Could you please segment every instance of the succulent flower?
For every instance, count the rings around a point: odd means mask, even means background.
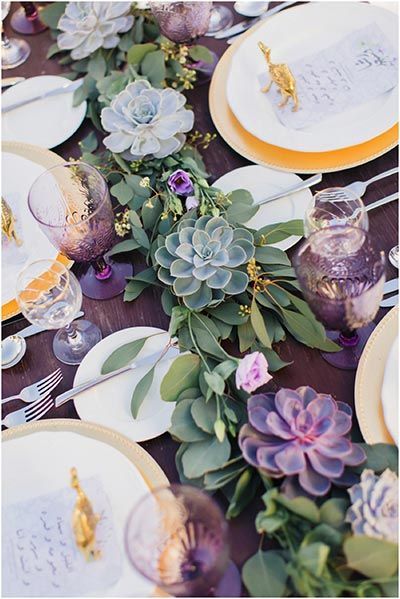
[[[156,158],[163,158],[180,150],[184,143],[186,138],[184,134],[192,128],[194,120],[193,112],[184,108],[187,99],[180,93],[169,88],[163,89],[153,88],[147,80],[138,80],[130,84],[114,98],[109,107],[102,108],[101,117],[102,126],[106,131],[112,133],[103,140],[105,145],[111,152],[120,153],[129,160],[137,160],[150,155]]]
[[[179,195],[188,196],[193,193],[194,189],[192,182],[188,173],[181,169],[178,169],[171,174],[168,179],[168,185],[171,190],[175,193]]]
[[[172,285],[175,295],[182,298],[185,305],[191,310],[199,310],[207,306],[219,304],[226,295],[234,295],[242,293],[246,289],[248,282],[247,273],[237,269],[246,263],[253,255],[255,251],[253,237],[249,231],[241,228],[233,229],[226,220],[220,217],[203,216],[196,220],[187,218],[180,222],[177,232],[172,233],[166,237],[165,244],[156,251],[155,258],[159,265],[158,276],[161,281],[168,285]]]
[[[260,352],[254,352],[250,354],[247,354],[244,358],[240,360],[236,373],[236,386],[239,390],[241,388],[247,392],[250,393],[268,382],[272,377],[268,371],[268,363],[264,355]]]
[[[352,504],[346,515],[346,521],[351,523],[352,530],[355,535],[364,535],[397,543],[398,539],[398,476],[388,468],[379,476],[369,469],[362,471],[360,482],[348,489]]]
[[[57,27],[63,32],[57,36],[57,45],[62,50],[71,50],[71,57],[76,61],[87,57],[99,48],[111,49],[117,46],[120,40],[119,33],[127,32],[133,25],[134,17],[129,14],[131,6],[131,2],[68,2],[64,13],[60,18]]]
[[[248,412],[249,424],[243,426],[239,435],[239,442],[244,458],[251,464],[263,470],[268,476],[277,478],[288,476],[308,494],[321,496],[326,494],[331,486],[331,481],[337,484],[346,484],[345,467],[357,465],[366,459],[365,452],[346,437],[351,428],[352,410],[347,404],[336,401],[329,395],[318,393],[309,387],[305,386],[296,390],[282,389],[276,393],[259,394],[251,397],[248,402]]]

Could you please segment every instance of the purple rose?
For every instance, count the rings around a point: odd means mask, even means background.
[[[178,169],[171,174],[168,179],[168,184],[171,190],[175,193],[179,195],[188,196],[193,194],[194,188],[189,176],[188,173],[180,169]]]
[[[188,196],[185,202],[186,210],[188,211],[192,209],[196,208],[199,206],[199,202],[195,196]]]
[[[241,388],[250,394],[252,392],[272,379],[272,377],[268,371],[268,363],[264,355],[260,352],[253,352],[253,353],[246,355],[240,362],[236,372],[236,385],[239,390]]]

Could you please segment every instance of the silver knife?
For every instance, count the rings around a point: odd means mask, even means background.
[[[275,200],[297,192],[304,189],[308,188],[318,183],[322,180],[322,174],[317,174],[296,184],[288,188],[268,197],[257,203],[260,206]]]
[[[1,109],[2,113],[6,113],[17,108],[25,105],[48,97],[55,96],[61,94],[74,92],[77,89],[82,85],[83,79],[79,79],[71,83],[69,82],[61,87],[51,90],[42,93],[27,99],[19,100],[11,104],[5,106],[3,105]]]
[[[80,393],[119,375],[123,373],[150,365],[153,366],[158,359],[165,353],[165,347],[163,350],[145,357],[140,360],[104,375],[100,375],[93,379],[75,387],[59,395],[55,399],[55,408],[59,407]]]
[[[380,303],[380,307],[384,307],[384,308],[388,307],[392,307],[398,304],[399,299],[399,295],[397,293],[397,295],[387,298],[383,299]]]
[[[395,291],[398,290],[399,286],[399,278],[395,278],[390,280],[385,283],[383,289],[383,293],[384,295]]]
[[[16,334],[21,337],[26,338],[42,332],[49,329],[47,329],[38,325],[29,325],[17,333]],[[79,311],[81,312],[78,312],[74,319],[75,320],[84,316],[84,311]]]
[[[285,8],[286,8],[296,3],[296,1],[292,1],[288,2],[284,2],[264,12],[261,16],[250,19],[245,20],[238,23],[229,28],[216,33],[214,36],[215,39],[223,39],[240,34],[250,28],[259,21],[269,17]]]

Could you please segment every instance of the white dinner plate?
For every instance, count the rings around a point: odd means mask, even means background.
[[[386,363],[382,387],[381,394],[384,415],[385,423],[390,433],[397,445],[399,445],[398,426],[398,417],[399,387],[399,341],[397,337],[392,346]]]
[[[252,194],[256,204],[271,195],[293,186],[302,181],[296,174],[279,171],[258,165],[250,165],[230,171],[212,184],[226,193],[239,189],[246,189]],[[303,219],[306,210],[313,196],[309,188],[262,205],[256,215],[244,224],[248,227],[258,230],[267,225],[294,219]],[[300,236],[291,236],[286,239],[272,245],[283,250],[287,250],[299,241]]]
[[[36,178],[46,170],[43,166],[15,154],[2,152],[2,196],[10,206],[17,221],[17,233],[23,244],[18,248],[14,242],[7,242],[3,233],[2,235],[2,250],[3,254],[2,267],[2,306],[15,298],[17,276],[27,264],[40,259],[55,259],[58,254],[57,250],[50,242],[40,228],[29,210],[27,202],[29,189]]]
[[[149,370],[150,366],[130,371],[119,376],[78,395],[74,400],[76,410],[82,420],[110,427],[134,441],[139,442],[154,438],[166,432],[170,426],[174,403],[162,401],[160,394],[160,385],[173,360],[180,352],[175,348],[171,348],[156,368],[153,382],[139,411],[137,418],[133,419],[130,408],[132,395],[136,385]],[[139,360],[151,354],[162,351],[169,339],[168,333],[157,328],[151,327],[132,327],[114,333],[105,338],[99,343],[85,356],[76,373],[74,381],[74,387],[101,374],[101,367],[113,351],[125,344],[140,338],[149,337],[141,351],[135,359]]]
[[[150,490],[140,472],[124,454],[105,442],[73,432],[58,430],[53,432],[35,432],[26,436],[7,440],[2,447],[2,475],[7,484],[3,485],[2,503],[3,507],[18,502],[23,502],[70,486],[70,467],[76,467],[80,481],[94,477],[99,480],[108,498],[111,507],[114,526],[122,568],[118,581],[110,587],[101,589],[101,596],[131,596],[142,597],[151,596],[155,587],[135,571],[128,561],[124,547],[124,529],[130,512],[137,501]]]
[[[79,128],[86,114],[86,101],[74,108],[73,103],[73,91],[38,100],[2,114],[2,134],[3,140],[12,141],[18,141],[37,145],[46,148],[52,148],[64,142]],[[69,80],[64,77],[44,75],[30,78],[6,90],[2,95],[2,102],[3,108],[16,101],[33,97],[38,94],[64,86]]]
[[[272,50],[273,63],[286,63],[290,66],[292,62],[335,44],[352,32],[358,30],[371,23],[376,23],[390,41],[395,50],[398,46],[398,21],[391,12],[377,5],[359,2],[311,2],[300,6],[292,7],[268,19],[251,34],[238,44],[232,60],[227,85],[227,98],[233,113],[245,129],[261,140],[279,147],[302,152],[324,152],[360,144],[383,133],[395,125],[398,119],[398,100],[397,87],[379,97],[327,118],[303,130],[296,130],[285,127],[277,118],[266,94],[261,93],[258,76],[266,71],[265,59],[257,45],[258,41],[264,41]]]

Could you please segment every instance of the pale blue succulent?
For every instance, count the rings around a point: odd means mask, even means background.
[[[245,269],[239,270],[253,257],[255,249],[253,235],[243,227],[233,229],[223,217],[202,216],[198,219],[185,219],[179,224],[177,232],[172,233],[165,238],[165,245],[156,250],[155,259],[159,265],[158,278],[167,285],[172,285],[175,295],[181,298],[186,306],[192,310],[200,310],[204,307],[220,303],[226,295],[236,295],[242,293],[247,287],[249,280]]]
[[[375,538],[387,540],[396,543],[398,542],[398,477],[393,471],[386,469],[379,477],[370,469],[365,469],[361,475],[360,482],[348,489],[352,504],[346,515],[346,521],[351,523],[352,530],[355,535],[364,535]]]

